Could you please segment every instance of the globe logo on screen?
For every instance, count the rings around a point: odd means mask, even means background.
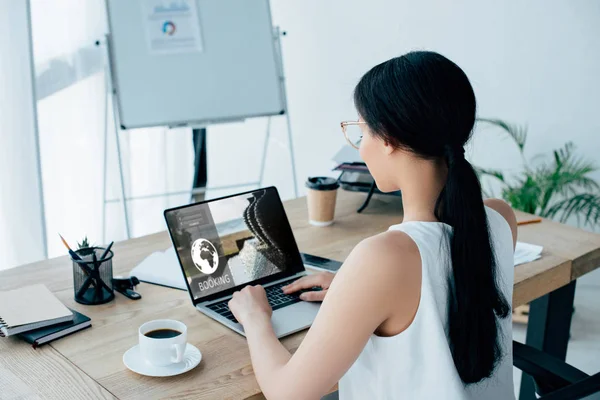
[[[200,237],[199,239],[195,240],[191,248],[191,254],[193,262],[200,272],[209,275],[213,273],[217,270],[219,262],[219,256],[217,251],[213,244],[207,240]]]

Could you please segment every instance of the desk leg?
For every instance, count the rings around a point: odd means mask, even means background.
[[[576,281],[572,281],[571,283],[533,301],[530,306],[529,319],[527,329],[526,344],[543,351],[562,360],[565,360],[570,332],[571,320],[572,315]],[[521,384],[519,398],[521,400],[532,400],[536,399],[533,379],[528,374],[523,374]]]

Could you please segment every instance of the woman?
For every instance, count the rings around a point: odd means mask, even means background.
[[[283,289],[287,293],[319,285],[324,291],[303,293],[303,300],[323,300],[320,312],[299,348],[293,356],[276,339],[270,324],[271,309],[261,286],[247,287],[234,294],[229,306],[245,329],[255,375],[266,397],[270,399],[319,399],[339,381],[340,399],[513,399],[510,302],[512,298],[514,245],[516,241],[516,219],[510,207],[500,200],[482,200],[480,184],[472,166],[464,157],[464,146],[470,137],[476,117],[476,104],[473,90],[464,72],[450,60],[434,52],[412,52],[378,65],[365,74],[355,88],[354,99],[363,135],[360,145],[360,153],[382,192],[402,191],[404,221],[383,233],[366,239],[355,247],[337,274],[308,275]]]

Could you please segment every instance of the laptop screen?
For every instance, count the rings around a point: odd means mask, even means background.
[[[226,291],[232,293],[237,287],[250,283],[262,283],[301,272],[304,268],[297,246],[282,204],[276,189],[273,187],[168,210],[164,212],[170,234],[194,302],[212,295]]]

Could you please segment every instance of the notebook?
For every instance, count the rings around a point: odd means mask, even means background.
[[[79,331],[92,326],[90,318],[74,310],[71,310],[74,316],[73,321],[71,321],[19,334],[20,337],[29,343],[33,345],[34,348]]]
[[[172,247],[163,252],[156,252],[151,254],[133,269],[132,269],[129,276],[135,276],[141,281],[148,283],[156,284],[183,290],[187,290],[187,286],[174,248]]]
[[[0,292],[0,336],[9,336],[52,325],[73,320],[73,313],[54,296],[44,284],[37,284],[10,291]]]

